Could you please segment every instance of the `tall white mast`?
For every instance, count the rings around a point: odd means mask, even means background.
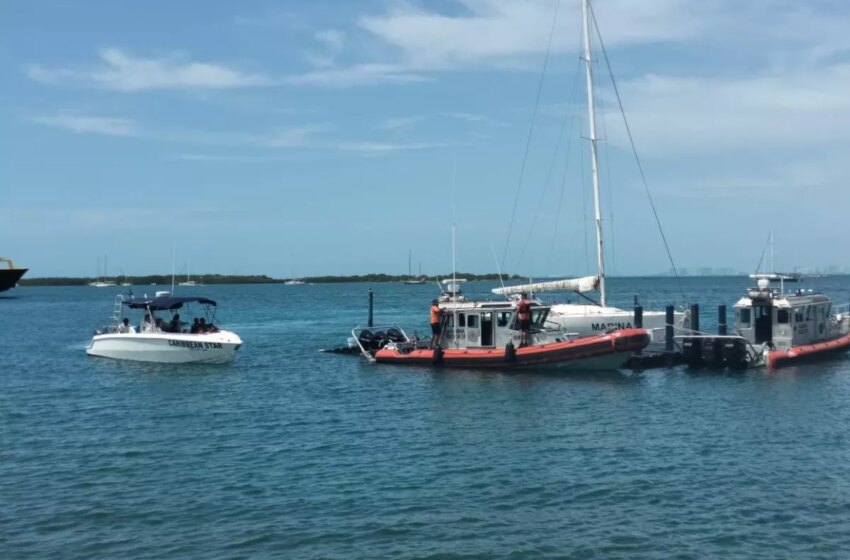
[[[600,300],[602,306],[606,305],[603,240],[599,185],[596,130],[592,73],[589,12],[588,0],[582,0],[582,12],[584,47],[584,57],[586,73],[589,120],[589,138],[591,146],[591,159],[594,199],[597,247]]]

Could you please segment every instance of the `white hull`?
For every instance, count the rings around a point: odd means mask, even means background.
[[[88,355],[125,360],[164,363],[226,363],[232,360],[242,341],[237,334],[227,331],[222,331],[217,333],[199,334],[169,333],[114,333],[95,335],[86,351]]]
[[[566,332],[580,337],[597,336],[613,329],[634,328],[634,312],[612,307],[603,307],[595,305],[565,304],[553,304],[547,320],[559,325]],[[643,326],[650,334],[651,339],[650,347],[663,345],[666,325],[666,312],[660,311],[643,311]],[[679,329],[687,327],[685,314],[677,310],[674,314],[674,325],[675,334],[680,334]]]

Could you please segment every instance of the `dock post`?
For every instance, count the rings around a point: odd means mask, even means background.
[[[674,310],[674,306],[670,305],[666,306],[665,333],[665,352],[672,353],[674,349],[674,330],[673,326],[675,319]]]
[[[643,310],[641,305],[635,305],[634,310],[634,328],[643,328]]]
[[[369,290],[369,294],[368,317],[368,327],[373,327],[373,292],[371,288]]]
[[[690,319],[691,323],[691,330],[698,333],[700,331],[699,308],[699,304],[691,304],[691,315]]]
[[[728,332],[727,325],[727,309],[726,305],[718,305],[718,334],[722,336],[726,336]]]

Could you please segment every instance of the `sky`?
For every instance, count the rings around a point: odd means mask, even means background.
[[[296,277],[328,274],[407,273],[410,254],[414,272],[443,275],[452,269],[452,229],[459,271],[502,271],[537,277],[595,272],[584,75],[579,74],[580,8],[579,0],[325,0],[221,2],[2,0],[0,4],[0,142],[0,254],[31,270],[30,276],[94,276],[108,255],[109,274],[186,272]],[[593,8],[615,81],[594,38],[602,207],[608,273],[622,275],[664,273],[671,267],[623,123],[612,83],[616,83],[649,189],[676,266],[755,270],[771,228],[775,231],[776,268],[850,267],[844,245],[850,234],[850,4],[839,0],[714,0],[594,0]]]

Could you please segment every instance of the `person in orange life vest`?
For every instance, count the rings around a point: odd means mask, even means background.
[[[526,299],[527,294],[522,292],[517,307],[517,315],[519,323],[520,335],[520,347],[527,346],[529,342],[529,336],[531,317],[530,305]]]
[[[432,300],[432,304],[430,308],[430,323],[432,334],[429,347],[432,349],[438,344],[441,332],[441,316],[442,312],[438,305],[438,301],[436,300]]]

